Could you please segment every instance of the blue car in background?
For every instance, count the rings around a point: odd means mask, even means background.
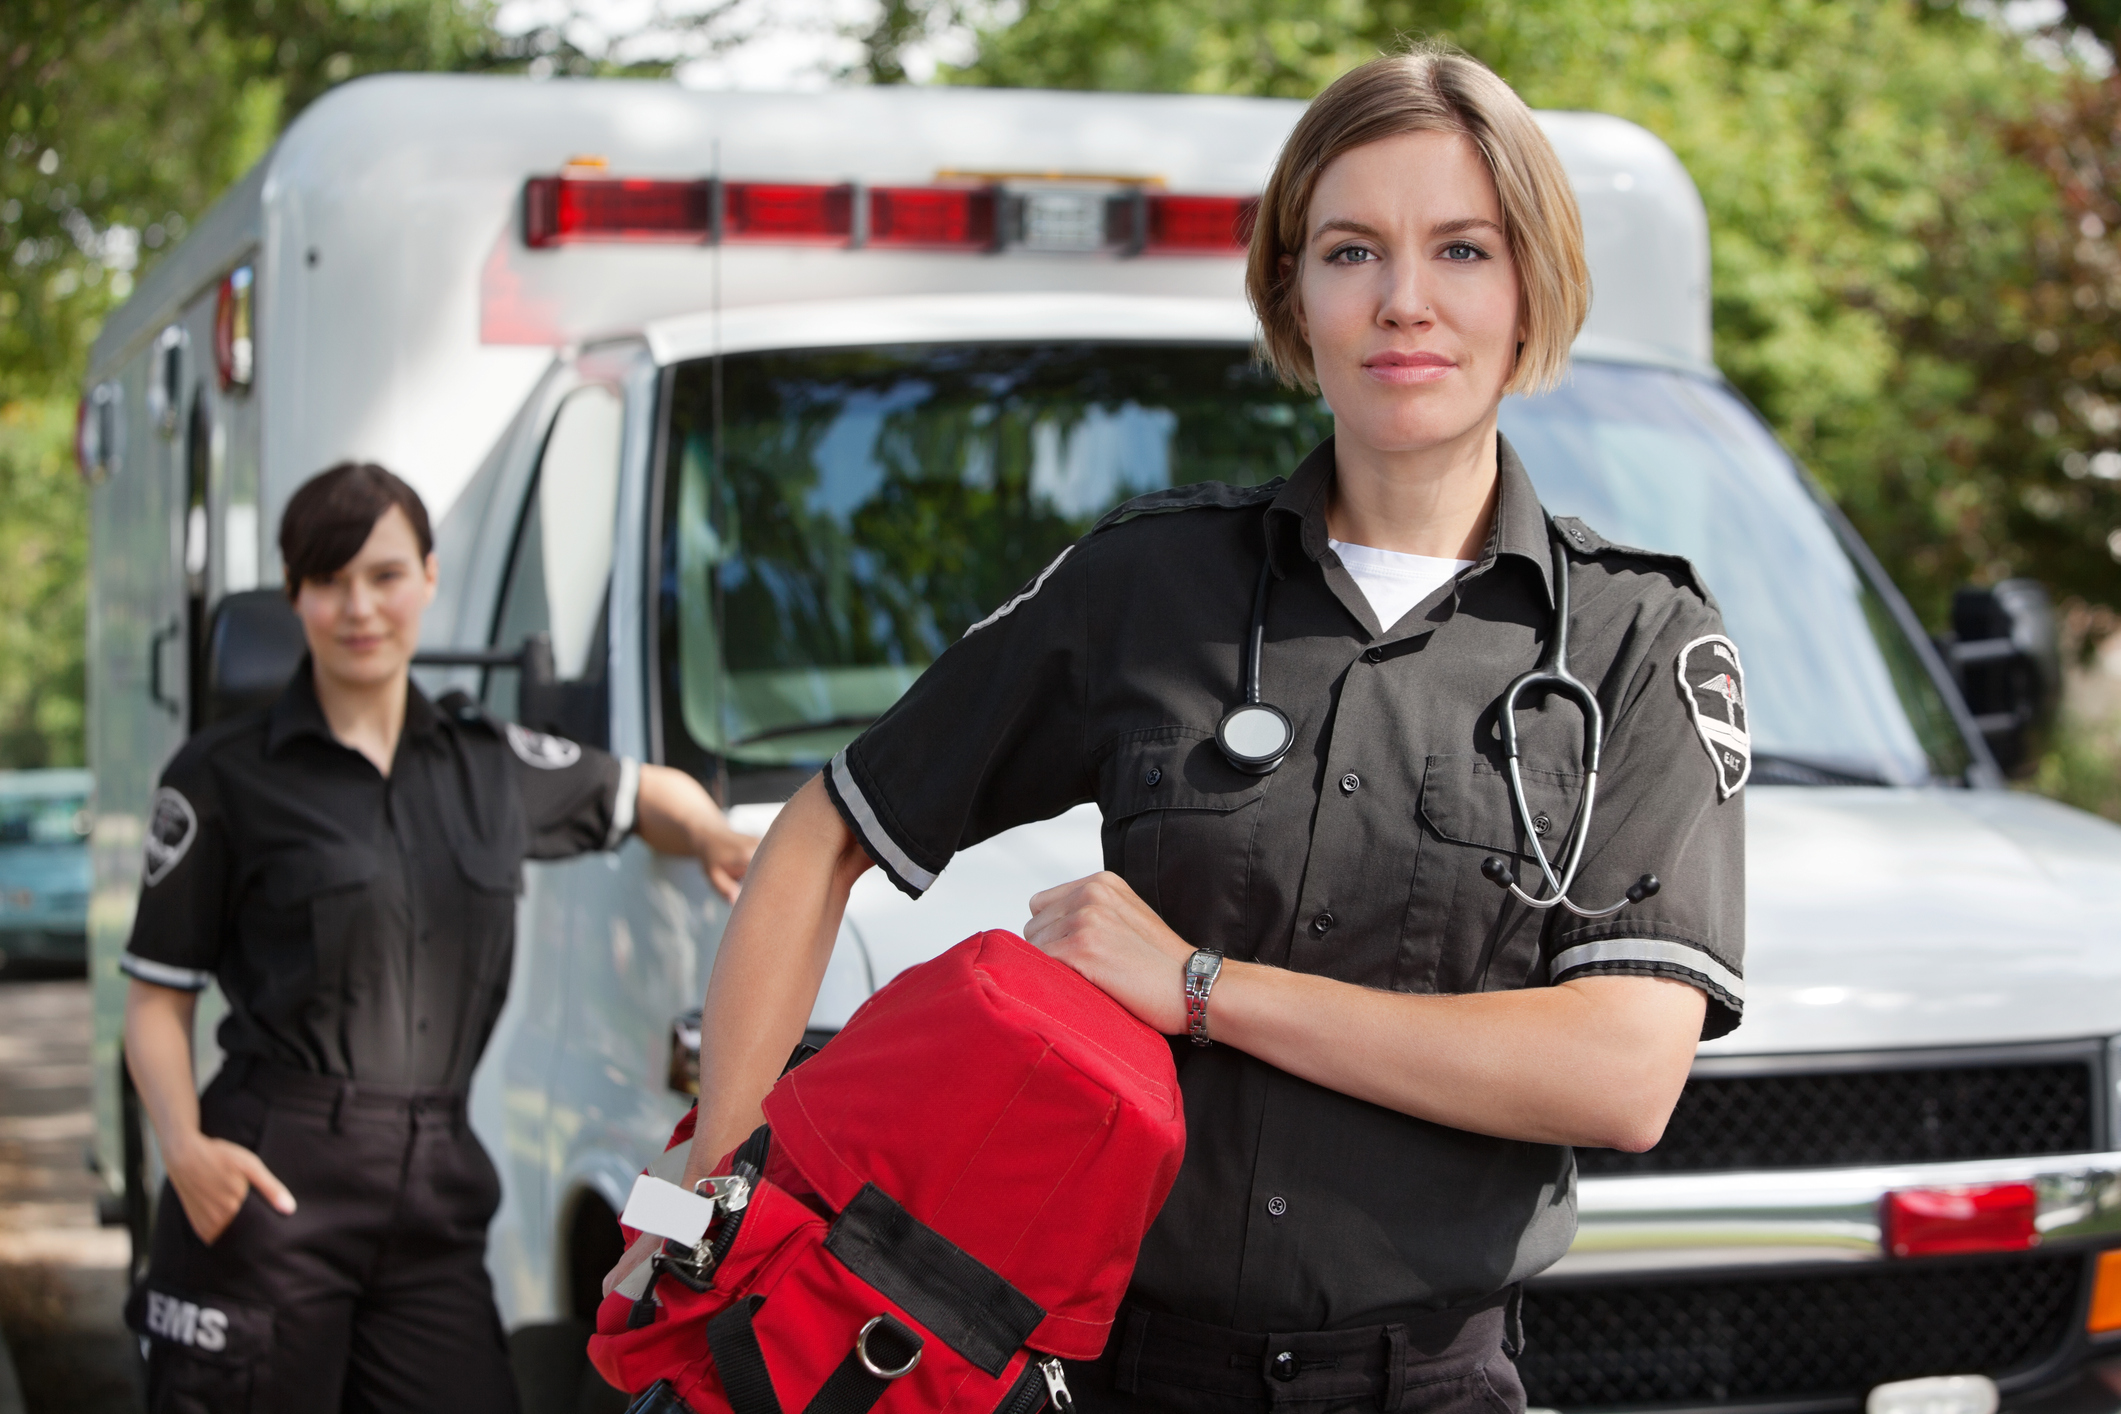
[[[0,771],[0,967],[29,963],[85,966],[87,913],[91,878],[88,801],[93,778],[87,769]]]

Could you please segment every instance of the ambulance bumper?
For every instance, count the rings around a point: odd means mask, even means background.
[[[2031,1184],[2037,1196],[2036,1248],[2109,1245],[2121,1240],[2121,1152],[1834,1169],[1579,1179],[1579,1227],[1570,1251],[1538,1280],[1890,1261],[1884,1245],[1884,1216],[1888,1195],[1900,1190],[1934,1190],[2011,1183]]]

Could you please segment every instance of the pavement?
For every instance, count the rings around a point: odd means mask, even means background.
[[[140,1414],[137,1345],[121,1323],[130,1243],[124,1229],[99,1227],[95,1210],[100,1183],[88,1170],[85,1155],[93,1130],[90,1088],[91,1017],[87,982],[79,977],[29,976],[12,967],[0,975],[0,1337],[0,1414]],[[16,1392],[7,1379],[10,1352]]]

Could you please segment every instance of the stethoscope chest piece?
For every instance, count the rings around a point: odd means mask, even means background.
[[[1286,714],[1270,704],[1254,701],[1234,707],[1222,717],[1216,729],[1216,741],[1230,763],[1239,770],[1253,774],[1268,774],[1279,766],[1293,742],[1293,726]]]

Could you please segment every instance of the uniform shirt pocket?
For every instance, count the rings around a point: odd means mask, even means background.
[[[347,990],[349,953],[376,929],[374,887],[380,863],[372,850],[335,844],[331,848],[278,852],[261,864],[253,911],[244,926],[241,965],[251,972],[251,1011],[275,1034],[289,1040],[300,1030],[296,1018],[316,1005],[334,1010]],[[292,939],[309,938],[308,969],[286,951]]]
[[[1530,858],[1523,823],[1510,793],[1507,772],[1480,755],[1447,755],[1427,758],[1421,800],[1421,813],[1432,830],[1444,840],[1510,855],[1521,861]],[[1583,778],[1580,773],[1561,773],[1521,767],[1525,798],[1541,843],[1551,857],[1558,856],[1581,799]]]
[[[1193,728],[1165,727],[1135,732],[1119,739],[1104,761],[1099,782],[1107,868],[1118,874],[1165,919],[1199,946],[1222,947],[1244,934],[1241,926],[1257,807],[1272,777],[1250,775],[1231,766],[1210,734]]]
[[[1479,754],[1431,756],[1426,760],[1420,800],[1421,818],[1443,847],[1422,849],[1416,866],[1399,978],[1406,989],[1442,993],[1513,989],[1530,984],[1538,975],[1540,918],[1484,876],[1480,867],[1490,855],[1503,855],[1516,867],[1522,887],[1537,895],[1546,891],[1504,769]],[[1524,768],[1521,775],[1534,832],[1558,871],[1582,795],[1582,775]]]
[[[516,849],[475,839],[452,841],[452,852],[459,873],[472,888],[486,893],[506,895],[512,899],[522,888],[521,853]]]

